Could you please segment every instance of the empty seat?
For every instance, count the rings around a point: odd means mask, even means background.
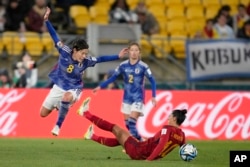
[[[238,0],[221,0],[221,4],[223,5],[236,6],[241,2]]]
[[[174,19],[175,20],[182,20],[182,21],[186,19],[184,8],[184,7],[182,4],[181,6],[177,5],[176,6],[172,6],[172,7],[167,9],[166,14],[167,19],[170,20]]]
[[[41,42],[43,45],[44,49],[47,53],[49,55],[58,56],[59,54],[56,48],[55,49],[55,45],[51,37],[50,38],[50,34],[46,32],[47,33],[43,33],[41,36]]]
[[[165,0],[164,3],[165,1],[165,5],[167,8],[171,8],[173,6],[179,5],[179,6],[183,5],[183,1],[181,0]]]
[[[164,6],[164,4],[163,0],[146,0],[144,1],[146,5],[146,6],[151,7],[149,6],[160,5]]]
[[[32,56],[42,56],[43,49],[43,45],[41,41],[40,35],[38,33],[34,32],[25,32],[24,35],[26,40],[25,41],[25,48],[28,53]]]
[[[172,20],[174,21],[169,21],[167,24],[167,31],[169,36],[170,34],[170,36],[174,34],[183,34],[185,31],[185,22],[181,21]]]
[[[239,0],[240,3],[246,5],[247,6],[250,2],[249,0]]]
[[[198,19],[205,19],[204,13],[203,6],[189,6],[188,8],[187,6],[186,13],[187,20]]]
[[[69,14],[70,18],[72,19],[75,25],[78,30],[81,30],[86,28],[91,19],[89,15],[88,11],[86,7],[81,5],[72,5],[71,7],[70,5]],[[78,31],[81,32],[83,31]]]
[[[187,7],[195,6],[199,6],[202,5],[201,2],[201,0],[184,0],[184,5]]]
[[[19,56],[23,53],[25,39],[24,36],[23,36],[16,32],[8,31],[4,31],[6,32],[3,32],[2,36],[2,40],[4,47],[6,50],[8,55]]]
[[[220,6],[221,4],[220,5],[220,0],[202,0],[202,3],[205,8],[209,7],[210,6]]]
[[[186,57],[185,54],[185,45],[187,37],[185,36],[179,35],[175,35],[177,36],[172,36],[170,41],[170,45],[171,49],[176,57],[182,59],[184,59]]]
[[[216,6],[211,6],[206,8],[205,11],[205,18],[208,19],[214,18],[217,14],[219,10],[220,6],[214,5]]]
[[[205,20],[203,19],[199,20],[195,20],[187,21],[186,24],[186,29],[189,36],[192,37],[198,32],[202,32],[203,29],[205,25]]]
[[[109,23],[109,19],[108,10],[100,6],[91,6],[89,10],[90,15],[91,19],[91,23],[92,22],[100,24],[107,24]]]
[[[137,5],[140,0],[126,0],[126,1],[130,8],[130,10],[133,10]]]

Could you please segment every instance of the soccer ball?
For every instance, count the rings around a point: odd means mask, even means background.
[[[197,148],[192,144],[189,143],[182,145],[179,150],[179,154],[182,160],[186,161],[190,161],[194,159],[197,155],[198,153]]]

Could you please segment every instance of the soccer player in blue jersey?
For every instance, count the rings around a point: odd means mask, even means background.
[[[141,60],[140,57],[141,49],[138,43],[131,43],[128,48],[129,50],[129,59],[124,61],[116,68],[115,72],[107,81],[101,82],[99,86],[92,91],[95,92],[100,89],[105,87],[112,82],[122,73],[124,84],[124,90],[123,101],[122,105],[121,110],[124,115],[125,123],[127,128],[133,136],[139,140],[141,140],[141,136],[139,134],[136,127],[136,123],[139,116],[143,116],[144,102],[144,80],[146,76],[149,80],[152,87],[152,104],[156,106],[156,98],[155,100],[156,92],[156,85],[155,80],[148,65]]]
[[[42,105],[40,112],[41,117],[45,117],[49,115],[54,108],[58,108],[59,112],[58,117],[56,124],[52,130],[52,134],[56,136],[58,135],[61,127],[69,110],[70,106],[78,100],[81,94],[83,87],[82,77],[83,73],[86,68],[95,66],[96,63],[98,63],[110,61],[117,60],[127,54],[127,48],[122,49],[118,55],[114,55],[97,57],[93,57],[87,56],[88,52],[88,45],[84,39],[78,39],[74,41],[72,48],[68,46],[63,44],[58,37],[56,32],[51,24],[48,19],[50,12],[50,8],[47,7],[46,12],[44,16],[44,20],[48,30],[60,54],[58,62],[53,69],[49,74],[50,79],[54,84],[49,93],[45,99]]]

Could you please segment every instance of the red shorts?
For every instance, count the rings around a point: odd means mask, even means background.
[[[138,160],[146,159],[147,157],[147,155],[145,155],[147,148],[146,146],[141,145],[139,141],[134,138],[135,137],[129,136],[124,145],[125,151],[126,149],[126,154],[128,154],[129,155],[131,159]]]

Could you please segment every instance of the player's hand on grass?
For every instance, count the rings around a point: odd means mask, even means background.
[[[93,93],[95,93],[102,88],[99,86],[93,89]]]
[[[44,15],[44,21],[47,21],[49,16],[51,12],[50,8],[48,7],[46,7],[46,11]]]
[[[155,98],[152,98],[151,100],[154,107],[156,106],[157,102]]]
[[[121,58],[125,57],[126,54],[128,54],[128,48],[124,48],[120,51],[119,56],[119,58]]]

